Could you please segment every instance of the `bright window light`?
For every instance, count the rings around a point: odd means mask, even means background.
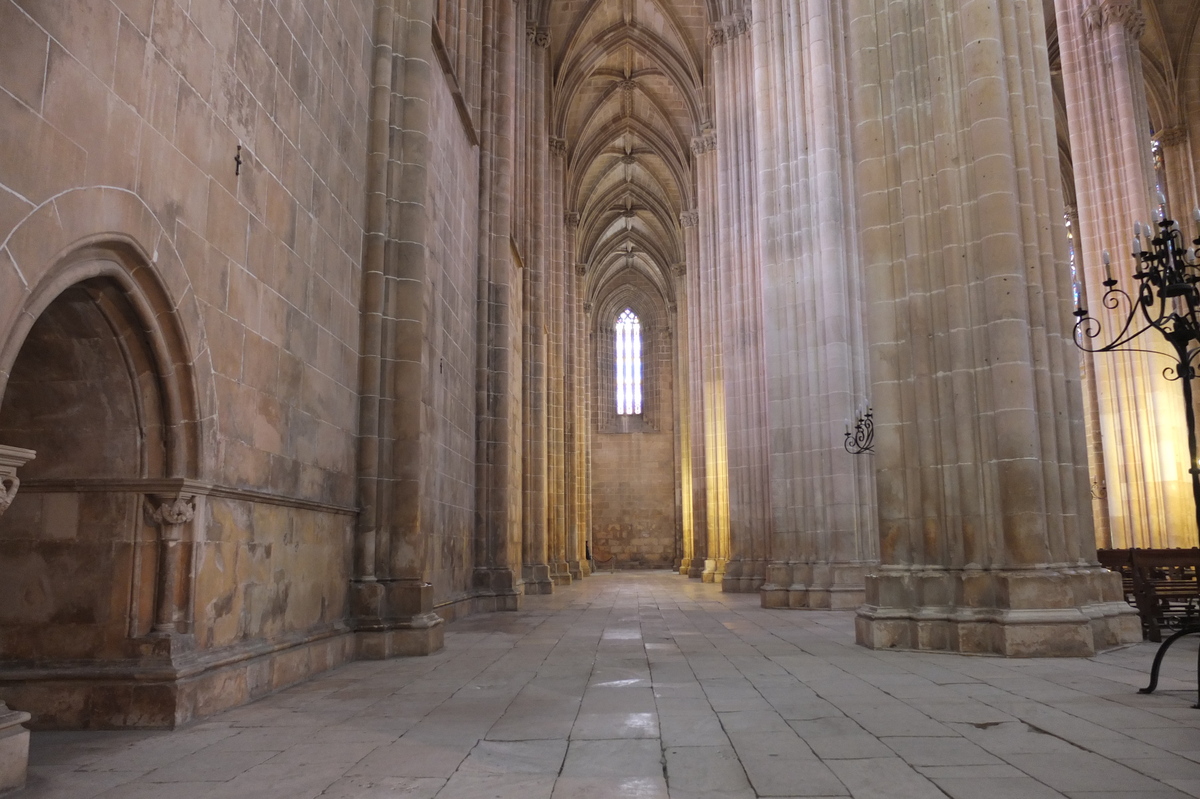
[[[622,415],[637,415],[642,413],[642,347],[640,322],[633,310],[626,308],[618,318],[615,327],[615,373],[617,414]]]

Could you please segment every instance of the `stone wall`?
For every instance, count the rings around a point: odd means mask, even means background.
[[[82,5],[4,1],[0,13],[0,151],[23,155],[0,160],[0,400],[33,384],[35,398],[53,395],[49,372],[22,377],[13,364],[44,355],[23,349],[31,322],[73,283],[106,275],[104,289],[128,307],[105,311],[107,299],[95,291],[89,300],[102,310],[124,367],[102,377],[77,369],[79,399],[110,396],[106,381],[127,379],[137,400],[119,425],[90,418],[114,410],[79,403],[30,426],[0,410],[0,442],[22,441],[42,453],[0,535],[10,542],[57,536],[39,584],[61,607],[30,612],[18,626],[50,613],[61,631],[42,649],[45,680],[65,680],[56,658],[126,656],[119,681],[137,680],[137,669],[168,665],[192,674],[190,697],[173,681],[124,718],[94,713],[94,725],[175,724],[202,706],[209,711],[306,675],[345,656],[344,646],[310,659],[307,648],[343,633],[355,490],[360,272],[365,192],[368,74],[373,4],[367,0],[241,3],[102,0]],[[146,521],[145,498],[184,480],[195,519],[166,532]],[[67,653],[75,628],[90,613],[114,645]],[[54,695],[51,688],[9,681],[0,672],[0,697]],[[218,671],[244,688],[206,697],[199,676]],[[90,339],[76,327],[64,329],[55,346],[80,351]],[[98,466],[90,454],[99,439],[120,467]],[[167,558],[178,562],[168,586],[154,584]],[[70,708],[40,723],[80,724]],[[24,563],[0,552],[0,570]],[[91,600],[67,599],[90,585]],[[72,576],[101,564],[85,581]],[[103,681],[90,682],[94,704]]]
[[[649,432],[645,433],[613,434],[598,433],[594,436],[592,497],[593,517],[592,545],[594,557],[601,560],[615,555],[617,568],[673,568],[677,556],[676,529],[674,442],[671,432]],[[598,561],[597,568],[606,568],[607,564]]]
[[[477,346],[476,320],[478,225],[478,153],[452,96],[447,76],[436,69],[433,76],[430,143],[432,147],[428,189],[429,253],[427,365],[430,372],[424,404],[431,457],[424,466],[427,489],[423,496],[422,524],[428,537],[435,602],[451,617],[462,610],[446,605],[469,598],[474,555],[472,546],[475,518],[475,390]]]

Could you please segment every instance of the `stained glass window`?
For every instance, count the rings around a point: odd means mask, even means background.
[[[637,415],[642,413],[642,347],[640,322],[637,316],[627,307],[617,319],[615,327],[615,374],[617,414],[622,415]]]

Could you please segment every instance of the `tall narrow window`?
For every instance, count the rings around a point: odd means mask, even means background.
[[[640,321],[631,309],[626,308],[617,319],[615,327],[615,377],[617,414],[622,415],[637,415],[642,413],[642,349]]]

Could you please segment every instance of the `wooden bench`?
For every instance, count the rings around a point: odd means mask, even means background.
[[[1167,651],[1178,638],[1200,632],[1200,549],[1140,549],[1098,550],[1098,560],[1103,566],[1121,574],[1126,600],[1137,608],[1142,624],[1144,638],[1161,644],[1152,663],[1149,686],[1138,691],[1144,694],[1152,693],[1157,687],[1160,668]],[[1175,630],[1166,640],[1162,641],[1163,628]],[[1193,707],[1200,708],[1200,696]]]
[[[1197,578],[1200,567],[1200,549],[1135,549],[1131,551],[1134,598],[1148,640],[1158,642],[1162,640],[1161,628],[1179,629],[1200,624],[1200,582]]]
[[[1163,628],[1177,629],[1200,624],[1200,582],[1196,579],[1200,568],[1200,549],[1151,549],[1135,548],[1098,550],[1098,560],[1102,566],[1120,574],[1126,600],[1138,610],[1145,639],[1155,642],[1161,641]]]

